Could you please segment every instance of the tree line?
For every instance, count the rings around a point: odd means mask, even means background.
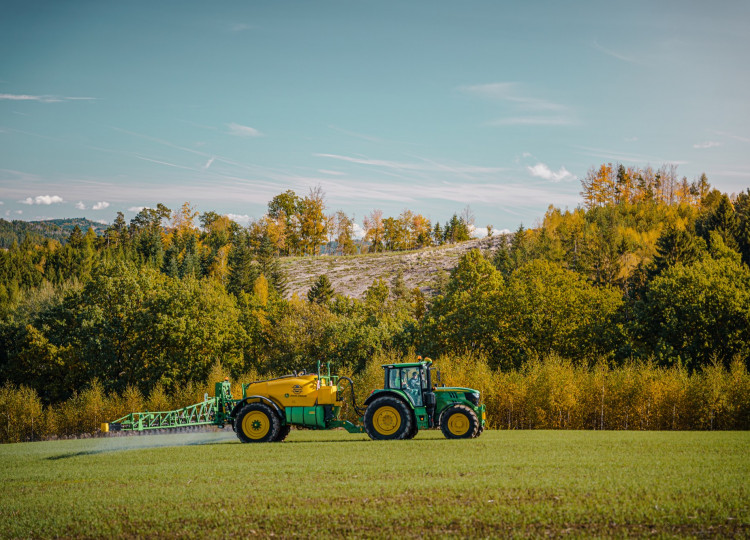
[[[326,276],[319,276],[306,297],[287,297],[285,278],[279,260],[282,255],[312,254],[330,224],[322,225],[325,207],[319,189],[301,199],[288,190],[269,202],[267,216],[244,227],[214,212],[198,213],[188,202],[175,212],[162,205],[139,212],[128,224],[120,213],[102,236],[74,229],[65,244],[49,239],[38,243],[28,236],[0,254],[0,383],[17,391],[23,384],[46,407],[57,407],[79,396],[96,381],[105,396],[150,395],[159,387],[169,396],[206,381],[218,360],[234,379],[246,373],[269,374],[311,367],[319,358],[353,375],[364,376],[375,356],[418,352],[438,360],[480,356],[505,397],[519,384],[501,374],[524,373],[533,365],[559,361],[583,376],[599,365],[613,373],[646,365],[655,381],[665,373],[684,373],[700,382],[707,369],[733,373],[750,360],[750,190],[731,196],[710,188],[705,178],[695,182],[697,196],[669,198],[662,187],[637,196],[618,197],[566,211],[551,206],[538,227],[506,235],[495,251],[466,253],[447,279],[439,279],[429,288],[407,288],[401,275],[375,280],[360,299],[336,294]],[[406,210],[396,219],[374,212],[364,221],[370,249],[401,249],[468,238],[469,218],[454,216],[443,229]],[[511,415],[510,427],[534,427],[546,423]],[[648,172],[624,169],[631,178],[651,178]],[[707,426],[684,418],[674,426]],[[573,420],[557,427],[593,427]],[[346,237],[336,243],[346,253]],[[343,212],[335,220],[348,226]],[[624,170],[608,164],[605,170]]]

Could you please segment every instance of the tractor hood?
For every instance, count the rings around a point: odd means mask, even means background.
[[[460,392],[479,393],[479,391],[474,389],[462,387],[437,387],[433,390],[436,392]]]

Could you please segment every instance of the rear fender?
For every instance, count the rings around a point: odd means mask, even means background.
[[[272,400],[265,396],[254,395],[252,396],[248,396],[236,404],[232,410],[230,417],[234,420],[241,409],[248,403],[259,401],[271,407],[278,415],[283,423],[285,420],[285,415],[283,410]]]
[[[373,393],[365,400],[364,405],[367,406],[376,399],[387,396],[396,398],[402,401],[407,405],[410,410],[413,410],[414,408],[411,402],[403,392],[396,390],[383,390],[381,391],[376,391]]]

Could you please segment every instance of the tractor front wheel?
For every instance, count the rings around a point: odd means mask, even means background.
[[[365,429],[369,437],[374,440],[399,440],[408,438],[412,431],[412,413],[404,402],[394,397],[385,396],[374,400],[369,405],[365,413],[364,420]]]
[[[479,435],[479,421],[475,412],[470,408],[464,405],[455,405],[444,411],[442,415],[440,425],[442,431],[445,437],[449,439],[473,438]]]
[[[281,424],[279,417],[268,405],[261,403],[249,403],[243,407],[237,416],[234,423],[235,430],[240,441],[244,443],[257,442],[269,442],[277,440]]]

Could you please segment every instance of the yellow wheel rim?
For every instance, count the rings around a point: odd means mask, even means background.
[[[375,429],[379,434],[388,436],[397,432],[401,425],[401,415],[394,407],[388,406],[384,406],[379,408],[374,412],[372,421]]]
[[[261,439],[268,434],[270,427],[270,421],[267,415],[260,411],[252,411],[245,415],[242,421],[242,431],[249,439]]]
[[[468,431],[470,427],[470,423],[469,418],[465,415],[461,413],[457,413],[452,415],[448,420],[448,429],[452,435],[457,436],[461,436],[465,435]]]

